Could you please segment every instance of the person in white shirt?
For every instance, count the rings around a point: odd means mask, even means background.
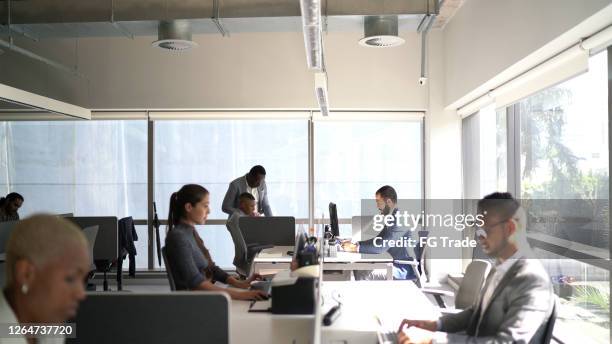
[[[476,231],[483,252],[496,260],[496,264],[487,278],[480,297],[473,305],[459,313],[446,315],[436,320],[412,320],[406,319],[401,323],[398,334],[398,342],[402,344],[421,343],[542,343],[549,330],[549,322],[555,302],[551,281],[539,260],[532,258],[526,238],[526,213],[510,193],[493,193],[478,202],[478,213],[484,215],[484,225]]]
[[[6,285],[0,297],[0,322],[3,326],[25,324],[60,324],[75,316],[79,303],[85,298],[84,279],[90,268],[90,261],[88,243],[82,231],[73,224],[62,218],[50,215],[35,215],[17,223],[6,246]],[[28,338],[21,336],[11,336],[7,338],[6,334],[0,339],[0,343],[19,343],[34,342],[34,338]],[[63,338],[38,338],[36,343],[53,343],[64,342]]]

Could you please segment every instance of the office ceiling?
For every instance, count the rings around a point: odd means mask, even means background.
[[[148,21],[113,22],[103,22],[59,23],[11,24],[12,28],[22,34],[37,39],[87,37],[105,37],[138,36],[156,36],[159,21]],[[231,33],[258,32],[302,32],[302,23],[300,17],[262,17],[260,18],[233,18],[221,19],[222,26]],[[363,32],[363,16],[344,16],[342,17],[327,17],[326,32]],[[190,19],[193,34],[210,34],[219,32],[212,19],[205,19]],[[415,32],[423,15],[402,15],[399,19],[399,32]]]
[[[218,28],[211,19],[217,12],[214,1],[189,0],[11,0],[11,27],[16,32],[34,39],[89,37],[156,36],[159,20],[190,19],[193,34],[219,33]],[[435,11],[435,0],[408,1],[404,0],[322,0],[322,11],[327,25],[323,28],[329,32],[363,32],[363,15],[399,15],[399,32],[415,32],[424,15]],[[254,32],[302,32],[299,1],[295,0],[219,0],[218,15],[224,28],[231,33]],[[433,27],[443,27],[464,0],[444,0],[440,9],[440,15]],[[0,5],[0,23],[6,27],[8,15],[7,0],[1,0]]]

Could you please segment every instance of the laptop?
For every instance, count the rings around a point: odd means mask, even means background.
[[[385,326],[380,318],[381,317],[375,316],[376,319],[379,325],[379,329],[377,331],[378,344],[396,344],[398,343],[397,338],[397,333],[388,326]]]

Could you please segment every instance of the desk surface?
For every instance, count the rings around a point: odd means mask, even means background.
[[[397,328],[403,318],[426,319],[436,319],[440,314],[426,296],[410,281],[347,281],[345,282],[323,282],[322,287],[323,306],[321,307],[323,314],[336,304],[331,294],[339,295],[343,304],[340,317],[330,326],[321,326],[321,343],[377,343],[376,333],[380,328],[374,316],[379,316],[385,326],[393,329]],[[315,317],[311,315],[274,315],[270,313],[248,313],[250,302],[233,300],[231,304],[230,323],[231,343],[265,343],[269,344],[282,343],[312,343]]]
[[[364,254],[348,252],[338,251],[334,257],[324,257],[324,262],[333,263],[389,263],[393,261],[392,257],[388,253],[376,254]],[[258,253],[254,260],[255,263],[266,263],[270,262],[283,263],[290,263],[293,258],[286,253],[289,251],[293,251],[295,247],[289,246],[276,246],[272,248],[265,249]]]
[[[276,315],[269,313],[248,313],[251,301],[246,301],[232,300],[230,314],[230,343],[260,343],[264,344],[287,343],[311,343],[314,330],[314,315]]]
[[[324,263],[378,263],[376,262],[384,263],[389,263],[393,262],[393,258],[386,252],[379,254],[365,254],[355,253],[349,252],[339,251],[333,256],[324,256]]]
[[[404,318],[421,319],[437,319],[440,313],[429,300],[412,281],[357,281],[335,282],[331,281],[322,283],[323,307],[323,315],[336,304],[331,294],[338,295],[342,302],[341,315],[331,326],[322,326],[322,343],[326,343],[338,341],[346,341],[350,343],[373,343],[377,341],[376,334],[380,327],[377,322],[375,316],[379,317],[385,326],[395,330]]]

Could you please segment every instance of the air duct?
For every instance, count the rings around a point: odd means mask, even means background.
[[[366,16],[364,19],[364,37],[359,42],[360,45],[368,47],[377,47],[381,48],[398,46],[404,43],[406,41],[398,36],[398,16],[395,15],[391,16]]]
[[[152,46],[172,51],[185,51],[198,46],[196,42],[192,41],[192,37],[191,26],[189,20],[175,20],[171,21],[161,21],[158,26],[158,40],[152,43]]]

